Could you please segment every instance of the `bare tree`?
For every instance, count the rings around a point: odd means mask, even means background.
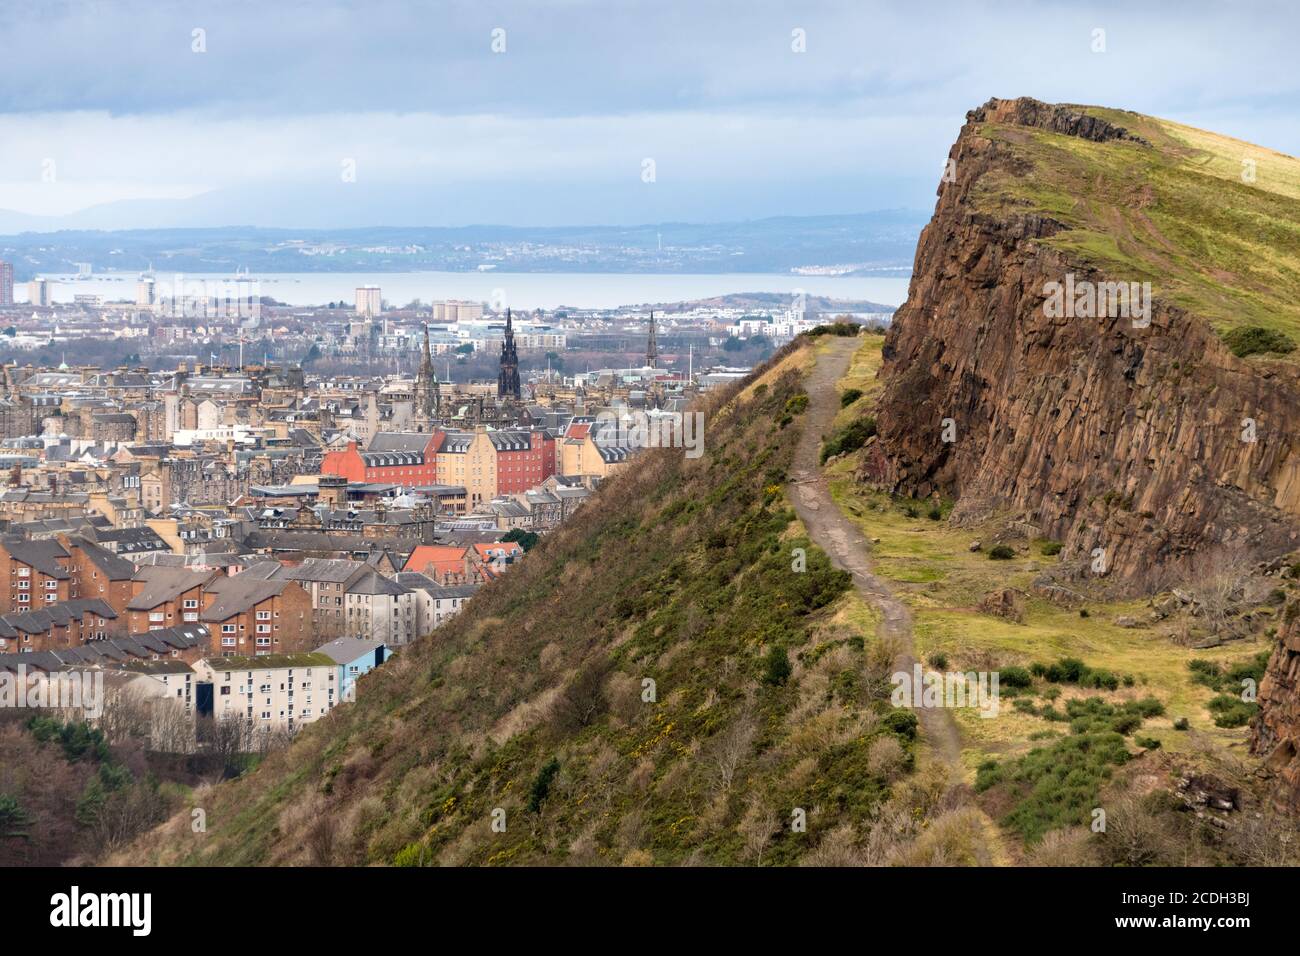
[[[604,662],[597,661],[584,664],[556,697],[551,707],[551,718],[554,728],[561,732],[572,732],[587,727],[606,711],[608,704],[604,689],[604,683],[610,667]]]
[[[178,701],[170,699],[161,699],[154,702],[151,713],[150,745],[153,750],[163,753],[192,753],[196,747],[196,717]]]
[[[761,864],[763,853],[780,824],[779,818],[774,810],[764,804],[760,796],[755,795],[751,800],[737,828],[744,839],[746,854],[757,864]]]
[[[1205,563],[1188,589],[1192,597],[1192,615],[1201,617],[1209,631],[1224,638],[1244,637],[1245,628],[1237,618],[1252,571],[1251,562],[1242,554],[1217,551]]]
[[[710,759],[716,773],[716,785],[719,790],[725,793],[731,790],[737,772],[742,762],[749,755],[756,732],[752,716],[747,709],[737,717],[711,748]]]
[[[248,752],[251,738],[251,729],[245,721],[235,715],[225,715],[218,719],[209,717],[199,720],[196,727],[199,749],[206,757],[212,769],[225,777],[237,776],[241,769],[243,755]]]

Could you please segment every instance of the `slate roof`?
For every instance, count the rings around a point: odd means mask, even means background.
[[[347,590],[348,594],[386,596],[398,596],[410,593],[409,589],[400,585],[372,569],[368,569],[367,573],[351,585]]]
[[[178,599],[184,592],[206,584],[215,577],[216,572],[197,572],[185,567],[172,567],[164,565],[146,565],[137,570],[134,580],[145,582],[144,588],[129,600],[126,606],[128,610],[146,611],[170,601]]]
[[[372,438],[365,451],[375,453],[405,453],[418,455],[422,461],[424,452],[430,441],[432,436],[427,433],[378,432]]]
[[[217,622],[224,621],[233,616],[247,611],[263,601],[280,594],[292,582],[279,578],[267,580],[252,577],[245,573],[230,577],[221,577],[208,586],[208,592],[216,594],[216,600],[200,614],[202,621]]]
[[[349,664],[364,656],[369,655],[373,656],[376,651],[386,646],[383,641],[367,639],[349,638],[341,638],[316,648],[315,653],[326,655],[340,665]]]
[[[61,580],[70,579],[70,573],[59,566],[56,559],[69,557],[68,553],[58,541],[50,539],[36,540],[28,540],[6,537],[3,541],[3,545],[13,559],[31,567],[37,571],[50,577]]]
[[[345,583],[367,567],[363,562],[347,559],[307,558],[298,565],[282,569],[278,576],[291,580],[336,583]]]

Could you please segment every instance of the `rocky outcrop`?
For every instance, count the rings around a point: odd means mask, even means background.
[[[1300,680],[1300,605],[1290,605],[1279,635],[1279,642],[1270,657],[1264,677],[1259,686],[1260,711],[1252,727],[1251,752],[1263,758],[1265,770],[1275,775],[1277,803],[1283,807],[1300,810]]]
[[[1198,577],[1218,561],[1255,561],[1300,547],[1300,377],[1292,364],[1238,360],[1203,320],[1162,300],[1155,282],[1148,325],[1127,316],[1072,318],[1045,307],[1050,283],[1131,281],[1131,276],[1102,275],[1041,241],[1067,227],[1038,210],[984,213],[976,199],[984,177],[1024,176],[1031,168],[1012,136],[985,136],[983,125],[1029,126],[1101,142],[1121,139],[1146,148],[1146,142],[1110,122],[1064,107],[1025,100],[992,100],[971,114],[950,154],[957,175],[941,185],[935,213],[919,242],[908,298],[897,314],[885,342],[877,439],[866,451],[860,477],[897,492],[925,497],[937,492],[956,499],[956,521],[966,509],[993,504],[1027,516],[1044,536],[1063,543],[1062,567],[1075,567],[1080,578],[1101,568],[1114,587],[1135,593]]]
[[[1064,105],[1048,104],[1026,97],[1009,100],[991,99],[982,106],[966,114],[968,123],[994,122],[1026,127],[1034,127],[1065,135],[1075,136],[1097,142],[1112,140],[1126,140],[1146,144],[1146,140],[1119,126]]]

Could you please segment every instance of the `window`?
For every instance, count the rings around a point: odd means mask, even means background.
[[[148,619],[152,622],[161,622],[165,620],[165,616],[163,612],[151,612]]]
[[[198,599],[185,599],[183,602],[183,607],[187,609],[194,609],[198,607]]]
[[[268,611],[256,611],[256,620],[261,621],[265,621],[270,620],[272,614]]]
[[[232,634],[236,632],[236,626],[233,624],[222,624],[222,634]]]
[[[30,577],[31,569],[27,567],[19,567],[17,571],[18,576],[23,578]]]

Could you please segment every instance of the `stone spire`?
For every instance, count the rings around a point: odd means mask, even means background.
[[[514,341],[511,310],[507,308],[507,320],[500,357],[500,369],[498,379],[498,398],[517,401],[521,399],[521,388],[516,347]]]
[[[422,358],[416,379],[414,395],[417,414],[422,418],[431,419],[439,413],[440,399],[440,387],[433,366],[430,343],[428,324],[424,322],[423,331]]]
[[[657,368],[657,341],[655,321],[653,311],[650,312],[647,346],[646,365],[649,368]]]

